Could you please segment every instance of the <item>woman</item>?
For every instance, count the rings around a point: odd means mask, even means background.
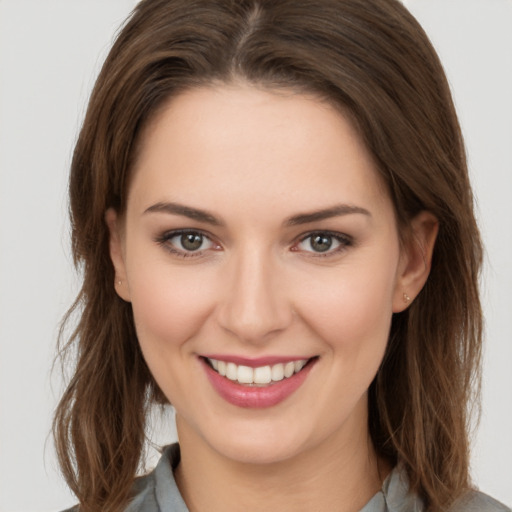
[[[76,304],[82,317],[69,346],[78,349],[77,368],[55,416],[55,434],[63,471],[83,510],[391,510],[508,510],[492,499],[469,489],[467,417],[478,374],[481,337],[481,316],[477,280],[482,255],[460,131],[442,67],[422,30],[401,4],[392,0],[298,1],[147,0],[140,3],[117,38],[98,79],[74,154],[70,185],[74,255],[84,270],[84,284]],[[156,402],[175,406],[180,444],[167,449],[154,473],[133,482],[143,448],[147,409]]]

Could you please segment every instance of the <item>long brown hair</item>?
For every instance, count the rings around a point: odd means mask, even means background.
[[[114,271],[109,255],[105,211],[111,207],[123,211],[138,140],[146,123],[167,100],[184,90],[214,82],[227,83],[239,78],[265,87],[307,91],[342,108],[350,114],[388,186],[402,234],[411,218],[422,209],[435,214],[440,226],[429,280],[408,311],[394,315],[386,354],[369,393],[369,428],[376,452],[393,463],[403,462],[413,488],[425,501],[429,511],[443,510],[469,488],[468,449],[469,410],[478,391],[482,321],[477,282],[483,252],[475,219],[462,137],[445,75],[436,54],[422,28],[397,0],[145,0],[138,4],[115,41],[95,85],[73,156],[69,189],[74,260],[83,274],[83,286],[65,321],[78,314],[80,322],[60,353],[76,355],[76,368],[54,417],[54,434],[62,470],[83,511],[121,511],[126,504],[143,449],[147,406],[162,399],[139,349],[130,303],[123,302],[114,291]]]

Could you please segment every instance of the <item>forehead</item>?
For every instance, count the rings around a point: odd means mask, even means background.
[[[389,207],[389,197],[371,156],[350,120],[337,109],[316,97],[282,90],[277,91],[262,89],[247,85],[224,85],[193,89],[174,97],[159,112],[146,128],[142,137],[129,195],[129,204],[137,201],[139,208],[152,201],[184,200],[246,211],[253,203],[264,202],[277,208],[284,206],[316,209],[331,203],[362,203]]]

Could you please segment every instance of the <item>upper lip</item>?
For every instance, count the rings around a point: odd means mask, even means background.
[[[218,354],[204,354],[200,356],[209,359],[213,359],[221,361],[230,362],[240,366],[241,365],[254,368],[265,366],[270,366],[281,363],[285,364],[289,362],[303,360],[308,360],[315,356],[267,356],[255,358],[250,358],[236,355]]]

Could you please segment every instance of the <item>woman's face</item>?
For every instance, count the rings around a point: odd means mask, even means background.
[[[291,93],[271,92],[244,85],[194,89],[173,99],[146,130],[129,191],[126,215],[120,220],[112,210],[107,215],[120,296],[131,302],[141,349],[157,384],[177,410],[179,437],[192,438],[228,458],[249,462],[267,462],[285,460],[322,445],[351,446],[367,434],[367,390],[378,369],[386,347],[392,314],[405,308],[403,293],[416,294],[410,278],[411,259],[401,251],[392,203],[368,153],[350,122],[332,107],[314,98]]]

